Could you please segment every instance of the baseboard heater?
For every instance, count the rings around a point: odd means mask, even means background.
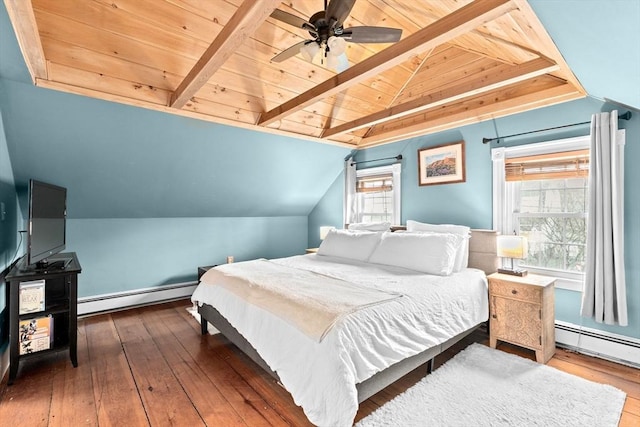
[[[91,297],[78,298],[78,315],[80,316],[100,313],[151,304],[186,298],[190,297],[197,286],[197,282],[184,282],[174,284],[155,287],[138,289],[133,291],[99,295]]]
[[[577,325],[566,322],[556,321],[555,326],[556,342],[557,346],[581,353],[598,357],[637,368],[640,368],[640,339],[636,339],[632,337],[628,337]]]

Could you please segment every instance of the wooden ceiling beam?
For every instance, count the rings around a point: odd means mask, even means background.
[[[423,135],[430,134],[467,125],[526,111],[536,108],[544,107],[585,97],[570,84],[565,84],[551,88],[505,99],[492,103],[488,102],[478,108],[468,110],[464,109],[461,111],[449,114],[441,114],[433,120],[427,120],[397,129],[386,131],[363,138],[358,145],[358,149],[362,149],[407,139]]]
[[[325,139],[335,135],[348,132],[405,116],[468,97],[473,96],[526,80],[537,76],[555,71],[559,69],[558,65],[545,58],[540,58],[515,66],[505,64],[493,69],[489,75],[481,75],[472,80],[464,82],[451,88],[435,92],[369,115],[326,130],[321,136]]]
[[[526,35],[531,45],[548,57],[554,58],[561,68],[558,76],[572,84],[584,96],[588,95],[586,91],[582,86],[580,82],[570,69],[563,56],[533,10],[527,0],[513,0],[515,5],[518,7],[519,13],[516,18],[523,18],[524,22],[519,22]]]
[[[259,125],[266,126],[293,112],[304,108],[318,101],[342,91],[367,79],[375,76],[407,60],[412,56],[418,54],[449,41],[507,13],[516,8],[509,0],[476,0],[398,42],[309,90],[273,109],[262,114],[258,122]]]
[[[240,6],[212,43],[171,96],[170,106],[176,108],[182,108],[197,91],[206,84],[213,75],[227,60],[245,40],[249,38],[254,32],[270,15],[280,4],[281,0],[263,0],[259,1],[245,0]]]
[[[34,84],[37,79],[47,79],[47,70],[46,61],[31,1],[17,0],[4,0],[5,5],[16,35],[21,50]]]

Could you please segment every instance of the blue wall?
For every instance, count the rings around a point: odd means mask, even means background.
[[[0,271],[5,270],[12,262],[16,252],[18,229],[17,210],[17,199],[12,168],[8,154],[7,143],[4,130],[4,122],[0,109],[0,204],[0,247]],[[8,330],[5,324],[5,310],[7,306],[6,299],[6,290],[4,281],[0,281],[0,337],[5,340],[8,336]],[[0,353],[1,355],[9,341],[0,341]],[[0,84],[0,98],[4,97],[3,88]],[[3,372],[1,364],[0,362],[0,372]]]
[[[68,214],[70,218],[216,217],[255,216],[306,216],[326,190],[340,168],[340,161],[347,149],[335,146],[256,132],[49,90],[7,80],[5,84],[6,95],[0,105],[4,113],[8,148],[17,186],[25,189],[30,177],[68,187]]]
[[[79,278],[79,297],[192,281],[196,280],[197,266],[223,264],[229,254],[237,261],[259,258],[275,258],[304,253],[307,243],[307,216],[292,217],[210,218],[159,218],[73,219],[68,221],[68,249],[77,252],[83,271]]]
[[[616,107],[587,97],[581,100],[536,110],[495,120],[360,151],[356,155],[356,160],[369,160],[402,155],[402,223],[408,219],[436,223],[454,223],[467,225],[473,228],[492,228],[492,163],[490,154],[491,148],[558,139],[589,134],[589,126],[579,126],[507,140],[500,143],[483,144],[482,139],[587,121],[593,113],[612,110]],[[625,238],[627,294],[629,318],[629,327],[601,325],[580,316],[581,293],[562,289],[556,290],[556,319],[632,337],[640,338],[640,259],[637,255],[640,251],[640,194],[637,190],[637,184],[640,180],[640,169],[633,166],[640,161],[640,114],[634,111],[632,120],[619,122],[620,127],[627,130],[625,182],[626,187],[625,210]],[[466,182],[462,183],[427,186],[418,186],[417,153],[418,149],[464,140],[466,149]],[[343,174],[340,174],[309,216],[309,244],[313,246],[320,243],[317,231],[321,225],[342,226]],[[366,167],[376,166],[376,162],[366,163]]]
[[[17,238],[16,240],[18,226],[17,221],[17,199],[12,168],[9,158],[4,129],[2,113],[0,116],[0,204],[1,202],[0,210],[5,209],[0,214],[0,271],[4,270],[12,261],[16,252]],[[0,293],[0,301],[4,301],[4,292]],[[2,88],[0,85],[0,97],[2,97]],[[4,307],[0,304],[0,310]]]

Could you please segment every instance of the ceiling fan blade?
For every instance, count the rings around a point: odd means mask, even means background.
[[[339,36],[353,43],[394,43],[400,40],[402,33],[402,29],[368,26],[359,26],[357,27],[351,27],[344,30],[343,34]]]
[[[300,52],[300,48],[304,46],[304,45],[314,41],[306,40],[295,44],[284,50],[280,53],[272,58],[270,62],[281,62],[296,55]]]
[[[287,12],[277,9],[276,9],[269,15],[273,18],[293,26],[298,28],[307,29],[314,29],[313,25],[312,25],[305,20],[299,17]]]
[[[327,22],[331,22],[331,20],[335,20],[337,22],[336,26],[341,26],[349,15],[355,4],[356,0],[331,0],[328,5],[325,12],[325,17]]]

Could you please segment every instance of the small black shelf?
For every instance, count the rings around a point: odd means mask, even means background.
[[[59,268],[46,270],[41,270],[25,267],[25,259],[20,260],[5,277],[9,316],[9,334],[10,360],[8,384],[11,385],[17,376],[19,364],[22,359],[43,358],[49,354],[68,350],[72,365],[77,367],[77,275],[82,271],[75,253],[67,253],[54,255],[50,260],[71,259],[64,269]],[[50,344],[50,348],[25,354],[20,354],[20,321],[51,316],[53,321],[53,340]],[[37,312],[20,314],[20,283],[44,280],[45,309]]]
[[[69,344],[65,345],[62,345],[45,350],[20,355],[20,358],[26,360],[31,359],[44,358],[51,354],[60,352],[65,351],[69,349]]]
[[[40,317],[45,317],[49,315],[55,316],[59,314],[66,314],[69,310],[69,300],[65,301],[62,301],[55,305],[48,306],[44,311],[34,312],[22,314],[19,314],[19,320],[25,320]]]

